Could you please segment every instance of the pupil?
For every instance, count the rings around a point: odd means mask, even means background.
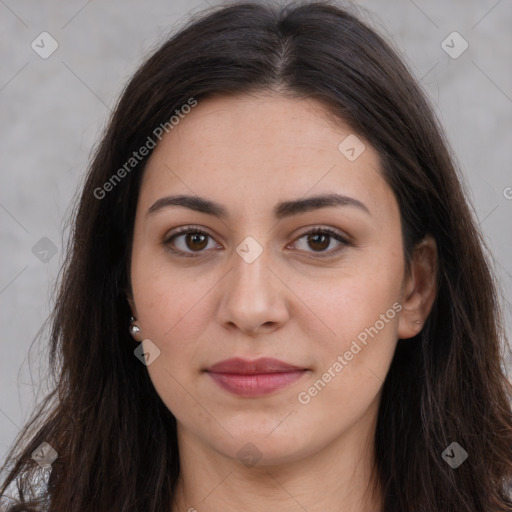
[[[320,238],[323,239],[323,245],[321,242],[321,246],[320,249],[324,249],[328,247],[329,243],[328,242],[329,235],[317,234],[315,234],[310,236],[309,241],[311,241],[311,239],[316,239]],[[327,243],[324,242],[328,241],[327,242]]]
[[[194,245],[197,243],[201,246],[195,248],[201,249],[204,248],[205,244],[206,236],[202,234],[198,233],[193,233],[195,234],[187,235],[189,236],[189,240],[192,240],[192,245]],[[197,240],[202,238],[203,240],[203,244],[201,245],[201,242]]]

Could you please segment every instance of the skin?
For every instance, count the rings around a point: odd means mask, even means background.
[[[181,472],[173,511],[255,511],[277,509],[283,512],[338,510],[341,502],[350,512],[378,512],[382,507],[380,487],[370,485],[375,427],[382,386],[399,338],[410,338],[420,331],[435,298],[436,249],[434,240],[427,237],[414,254],[409,274],[404,263],[399,209],[393,193],[380,172],[378,154],[361,136],[366,148],[356,160],[350,162],[337,147],[353,131],[347,125],[331,120],[322,104],[310,99],[291,99],[274,92],[212,98],[200,102],[158,145],[147,163],[138,200],[132,249],[130,306],[141,330],[137,340],[150,339],[162,352],[147,369],[157,393],[177,419]],[[251,359],[273,357],[309,370],[294,384],[260,398],[241,398],[220,388],[204,370],[217,362],[236,356]],[[402,308],[336,375],[307,404],[299,403],[298,394],[309,389],[346,352],[359,334],[377,322],[397,302]],[[277,221],[272,212],[277,203],[335,191],[363,202],[368,211],[349,205],[317,209]],[[225,220],[180,206],[171,206],[146,216],[146,212],[158,199],[173,194],[193,194],[221,203],[230,213]],[[191,224],[209,233],[206,241],[181,235],[166,246],[199,256],[188,258],[174,254],[162,243],[179,227]],[[333,229],[351,241],[347,246],[331,236],[323,243],[303,235],[314,226]],[[250,235],[263,248],[259,257],[249,264],[235,250]],[[237,453],[249,442],[257,464],[249,465]]]

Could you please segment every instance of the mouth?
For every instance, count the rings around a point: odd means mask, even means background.
[[[241,397],[255,398],[267,395],[290,385],[305,375],[308,369],[286,363],[277,359],[263,358],[251,361],[238,358],[232,358],[212,365],[206,371],[215,383],[224,390]]]

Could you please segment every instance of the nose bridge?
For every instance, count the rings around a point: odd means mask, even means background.
[[[236,324],[239,328],[250,331],[254,331],[263,325],[275,325],[284,321],[287,317],[287,307],[285,302],[284,291],[280,288],[284,286],[271,270],[273,265],[271,251],[251,237],[247,237],[237,247],[233,257],[232,270],[227,277],[219,310],[219,321],[224,324]]]
[[[244,300],[253,297],[248,302],[254,306],[260,301],[267,301],[275,294],[272,279],[275,278],[267,267],[271,266],[270,249],[261,245],[255,238],[248,236],[236,247],[236,255],[233,255],[233,273],[230,284],[231,293],[240,296],[239,299]]]
[[[270,272],[267,267],[271,265],[269,258],[270,250],[259,245],[257,246],[250,239],[239,244],[236,250],[237,254],[233,256],[234,264],[234,270],[233,281],[237,288],[246,288],[255,290],[255,292],[268,291],[267,288],[272,285],[269,282]]]

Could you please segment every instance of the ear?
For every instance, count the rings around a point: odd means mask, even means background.
[[[140,324],[137,320],[137,312],[131,291],[125,290],[126,297],[130,307],[131,316],[136,320],[130,321],[130,326],[129,328],[130,334],[135,341],[142,342],[143,338],[142,334],[140,330],[141,329]],[[135,331],[132,329],[138,329]]]
[[[402,307],[398,324],[398,339],[404,339],[411,338],[420,332],[430,312],[437,293],[437,270],[438,266],[437,245],[435,240],[432,236],[428,235],[415,246],[411,260],[410,269],[404,280],[401,301]]]

